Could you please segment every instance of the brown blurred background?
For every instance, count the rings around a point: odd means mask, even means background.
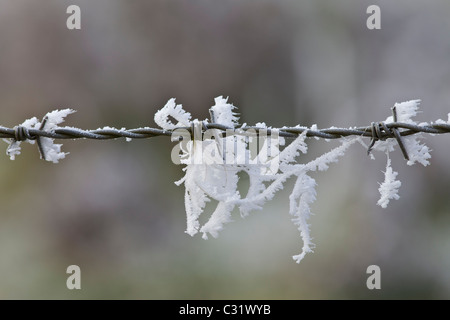
[[[399,151],[390,156],[402,182],[399,199],[384,210],[377,206],[378,183],[384,180],[385,156],[377,153],[375,161],[368,159],[365,150],[357,145],[326,173],[316,173],[318,198],[312,208],[311,231],[318,248],[298,265],[290,257],[301,249],[300,237],[287,212],[292,181],[261,211],[227,225],[218,239],[205,240],[185,234],[184,188],[173,185],[184,173],[170,161],[171,142],[165,137],[136,141],[64,141],[63,150],[72,154],[56,165],[39,160],[37,148],[24,143],[22,154],[13,162],[5,154],[0,159],[0,298],[113,299],[261,299],[450,298],[450,159],[449,135],[424,138],[433,151],[430,167],[407,166]],[[41,117],[53,109],[71,107],[79,112],[68,117],[66,125],[84,128],[154,126],[153,115],[172,96],[197,118],[205,119],[215,96],[224,95],[240,109],[241,121],[251,124],[262,121],[274,126],[316,124],[320,127],[364,125],[387,118],[394,103],[412,99],[423,99],[419,121],[445,120],[450,109],[450,3],[444,0],[420,1],[230,1],[119,0],[67,1],[0,0],[0,91],[1,125],[12,127],[33,116]],[[65,269],[73,263],[82,267],[82,290],[67,290]],[[81,6],[81,30],[71,31],[66,28],[66,9],[71,3]],[[381,267],[382,290],[366,289],[366,268],[373,263]],[[381,7],[381,30],[366,29],[367,7],[373,3]],[[336,144],[311,139],[308,160]]]

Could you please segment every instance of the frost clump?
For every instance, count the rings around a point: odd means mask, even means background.
[[[71,109],[64,109],[62,110],[55,110],[46,114],[43,121],[41,122],[35,117],[34,117],[23,122],[20,126],[29,129],[38,129],[50,132],[58,128],[58,124],[62,123],[67,115],[74,113],[75,111]],[[40,150],[42,151],[44,159],[57,164],[61,158],[62,160],[68,154],[61,151],[62,144],[55,144],[53,138],[44,137],[40,137]],[[21,151],[21,142],[14,139],[4,139],[9,145],[6,152],[10,159],[14,160],[16,155],[19,155]],[[26,139],[25,141],[31,144],[35,144],[35,140]]]
[[[377,203],[379,205],[383,208],[386,208],[392,198],[393,199],[397,200],[401,197],[398,194],[398,189],[401,185],[401,181],[396,180],[398,173],[394,171],[391,166],[391,162],[389,158],[388,159],[385,174],[385,181],[380,185],[379,190],[381,196]]]
[[[9,144],[8,149],[7,147],[6,153],[10,158],[11,160],[15,160],[15,155],[20,155],[21,151],[21,141],[18,141],[14,139],[3,139],[5,142]],[[23,127],[28,129],[32,129],[36,127],[39,122],[38,123],[38,118],[34,117],[33,118],[25,120],[21,125]],[[33,140],[25,140],[31,144],[33,144],[36,142]]]
[[[281,151],[279,147],[285,140],[278,137],[278,130],[271,128],[271,135],[261,138],[267,128],[265,124],[257,123],[260,129],[258,137],[244,134],[235,134],[228,136],[221,136],[219,130],[214,129],[203,141],[193,140],[183,141],[180,155],[181,163],[186,165],[184,177],[175,184],[185,184],[185,206],[187,217],[187,233],[192,236],[200,232],[205,240],[210,235],[216,238],[226,223],[232,222],[231,213],[237,207],[243,217],[255,210],[260,210],[266,202],[271,200],[277,191],[282,190],[286,181],[290,178],[295,178],[296,182],[290,197],[290,214],[294,223],[298,228],[303,242],[302,252],[292,258],[299,263],[307,253],[313,251],[314,246],[310,233],[308,221],[311,214],[310,206],[316,199],[315,180],[309,176],[310,172],[327,170],[330,164],[337,161],[354,142],[360,141],[361,137],[343,138],[340,146],[306,164],[297,164],[297,157],[308,152],[306,141],[307,129]],[[155,122],[164,129],[174,129],[179,125],[186,127],[202,124],[197,120],[190,120],[190,114],[174,103],[174,98],[170,100],[155,116]],[[232,128],[237,128],[238,116],[232,111],[236,108],[221,96],[215,99],[215,105],[210,109],[214,122]],[[207,222],[201,226],[199,219],[207,203],[212,200],[218,201],[218,205]],[[239,172],[248,173],[250,184],[245,198],[238,191]],[[254,154],[251,142],[260,139],[258,153]],[[222,155],[213,162],[204,160],[211,159],[212,155]],[[170,121],[170,117],[179,122],[176,126]],[[234,162],[229,160],[230,155]]]
[[[154,119],[155,123],[162,128],[166,130],[171,130],[181,126],[189,126],[191,122],[191,114],[183,110],[182,105],[176,105],[174,97],[168,101],[164,107],[155,114]],[[175,118],[178,122],[177,124],[172,123],[169,117]]]
[[[391,199],[399,200],[398,190],[401,184],[401,182],[396,179],[398,173],[393,171],[389,157],[389,152],[393,152],[397,144],[396,139],[390,139],[385,141],[377,141],[372,149],[382,151],[386,153],[388,159],[385,174],[385,180],[380,186],[379,190],[380,194],[380,200],[376,203],[385,209]],[[419,141],[422,136],[421,132],[416,134],[402,137],[403,143],[409,158],[407,162],[408,165],[419,163],[425,166],[429,165],[429,160],[431,157],[429,148]],[[420,100],[411,100],[409,101],[395,104],[394,107],[397,114],[397,122],[417,125],[418,123],[411,118],[417,116]],[[395,121],[392,115],[385,120],[385,123],[391,123]]]

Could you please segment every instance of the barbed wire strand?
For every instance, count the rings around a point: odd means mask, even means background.
[[[271,134],[274,130],[278,131],[279,136],[291,138],[295,138],[307,129],[307,137],[314,137],[328,139],[337,139],[349,136],[354,136],[373,137],[372,128],[377,126],[381,132],[376,139],[383,140],[392,137],[391,133],[385,129],[408,129],[403,131],[399,131],[400,136],[406,136],[422,132],[432,134],[444,134],[450,132],[450,124],[439,124],[435,123],[422,126],[408,123],[396,122],[385,123],[383,122],[376,122],[367,127],[340,128],[335,127],[313,130],[306,127],[297,127],[265,128],[253,126],[249,126],[234,128],[215,123],[204,123],[203,126],[206,130],[211,129],[217,129],[222,131],[231,130],[237,134],[245,134],[245,130],[254,129],[258,134],[260,130],[267,130],[267,134]],[[30,140],[34,140],[39,137],[44,137],[56,139],[85,139],[104,140],[121,138],[144,139],[160,136],[171,136],[175,130],[183,129],[192,132],[191,127],[180,127],[170,130],[166,130],[148,127],[133,129],[119,129],[109,128],[90,130],[84,130],[79,128],[69,127],[62,127],[49,131],[38,129],[30,129],[19,126],[12,128],[0,126],[0,138],[10,138],[19,141]]]
[[[247,135],[258,135],[262,130],[269,135],[276,130],[279,136],[289,138],[294,138],[307,130],[306,136],[327,139],[338,139],[343,137],[354,136],[371,137],[371,143],[368,149],[369,154],[375,142],[379,140],[385,140],[389,138],[395,138],[398,142],[406,159],[409,159],[402,142],[401,137],[407,136],[419,133],[438,134],[443,134],[450,133],[450,124],[446,123],[434,123],[423,125],[419,125],[401,122],[396,121],[395,109],[393,109],[394,117],[394,122],[372,122],[370,126],[361,127],[341,128],[333,127],[322,129],[313,130],[310,128],[297,126],[293,127],[271,128],[252,126],[246,126],[235,128],[229,127],[216,123],[201,122],[203,130],[216,129],[221,131],[226,134]],[[38,140],[38,146],[40,143],[39,138],[44,137],[56,139],[82,139],[105,140],[122,138],[137,139],[145,139],[160,136],[172,136],[172,133],[181,129],[185,130],[192,135],[194,131],[193,127],[180,127],[168,130],[147,127],[132,129],[118,129],[106,127],[102,129],[90,130],[84,130],[79,128],[69,127],[60,127],[48,131],[44,130],[44,125],[41,125],[40,129],[27,128],[23,126],[18,126],[11,128],[0,126],[0,138],[8,138],[16,141],[33,140]],[[45,118],[42,123],[45,124]]]

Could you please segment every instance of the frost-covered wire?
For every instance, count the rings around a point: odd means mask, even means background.
[[[58,127],[51,131],[34,128],[28,128],[19,126],[11,128],[0,126],[0,138],[8,138],[23,141],[27,139],[35,139],[39,137],[44,137],[56,139],[83,139],[106,140],[122,138],[135,139],[146,139],[158,136],[171,136],[174,131],[178,129],[192,130],[192,128],[183,126],[168,130],[146,127],[131,129],[118,129],[110,127],[106,127],[92,130],[86,130],[74,127]],[[215,129],[224,132],[227,130],[234,130],[237,134],[241,134],[247,130],[254,129],[257,133],[261,130],[267,130],[268,135],[274,130],[278,131],[280,137],[294,138],[307,130],[306,136],[327,139],[339,139],[343,137],[353,136],[372,137],[374,136],[372,132],[373,125],[381,125],[382,122],[375,122],[368,126],[344,128],[333,127],[315,130],[310,128],[302,127],[292,127],[272,128],[253,126],[244,126],[237,128],[230,127],[217,123],[203,123],[204,130]],[[444,123],[435,123],[420,125],[398,122],[385,123],[385,127],[391,129],[407,129],[400,132],[400,136],[407,136],[419,133],[440,134],[450,133],[450,124]],[[382,126],[380,134],[377,139],[382,140],[393,137]]]
[[[431,157],[429,148],[419,140],[422,133],[439,134],[450,133],[450,112],[447,120],[439,120],[429,123],[418,123],[411,119],[417,115],[420,99],[394,104],[392,115],[382,122],[373,122],[368,126],[362,127],[318,129],[316,125],[309,127],[302,126],[273,128],[259,122],[254,126],[240,125],[238,115],[232,110],[236,108],[221,96],[215,99],[215,105],[210,108],[211,122],[191,119],[191,114],[175,103],[175,99],[170,99],[165,106],[156,113],[154,119],[160,129],[147,127],[132,129],[106,127],[93,130],[84,130],[72,127],[58,127],[74,111],[70,109],[58,110],[46,114],[41,122],[34,117],[13,128],[0,127],[0,135],[8,144],[7,153],[12,160],[21,152],[20,142],[37,143],[42,159],[56,163],[67,155],[61,151],[61,145],[53,143],[55,139],[87,139],[102,140],[124,138],[128,141],[135,139],[143,139],[159,136],[170,136],[172,141],[180,142],[171,154],[173,163],[184,164],[185,176],[175,184],[185,186],[185,205],[187,220],[186,233],[192,236],[200,232],[205,240],[210,235],[216,238],[224,225],[232,221],[232,211],[237,207],[243,217],[255,210],[261,209],[266,202],[271,200],[277,191],[281,190],[288,179],[297,179],[289,199],[292,220],[299,230],[303,244],[302,251],[292,258],[298,263],[314,248],[308,222],[311,213],[310,206],[316,199],[316,180],[309,175],[317,171],[324,171],[343,156],[348,148],[357,142],[366,147],[369,154],[373,158],[371,151],[382,151],[387,157],[385,179],[378,189],[381,197],[377,204],[385,208],[391,200],[399,199],[398,190],[402,183],[397,178],[398,173],[392,169],[389,155],[398,145],[409,165],[417,163],[427,166]],[[299,163],[302,155],[308,152],[306,137],[342,140],[340,145],[307,163]],[[244,197],[238,190],[239,172],[244,172],[249,176],[250,186]],[[206,203],[212,200],[219,202],[209,218],[202,226],[199,219],[206,207]],[[363,137],[371,138],[369,145],[364,144]],[[286,146],[280,151],[279,145]],[[285,138],[294,138],[287,142]]]

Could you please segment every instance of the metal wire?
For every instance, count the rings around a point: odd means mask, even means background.
[[[272,128],[270,129],[252,126],[234,128],[215,123],[203,123],[203,129],[217,129],[222,131],[231,130],[237,134],[245,134],[245,131],[252,129],[257,133],[261,130],[267,130],[268,135],[276,129],[280,137],[295,138],[307,129],[307,137],[315,137],[327,139],[337,139],[349,136],[361,136],[375,138],[378,140],[384,140],[388,138],[393,138],[391,129],[407,129],[398,132],[400,136],[407,136],[422,132],[432,134],[444,134],[450,132],[450,124],[432,124],[421,126],[409,123],[395,122],[388,123],[380,122],[375,122],[368,126],[364,127],[342,128],[330,128],[314,130],[304,127],[294,127]],[[30,140],[34,140],[40,137],[46,137],[56,139],[85,139],[104,140],[121,138],[144,139],[160,136],[171,136],[174,131],[178,129],[184,129],[192,134],[192,127],[181,127],[171,130],[165,130],[154,128],[120,129],[109,128],[92,130],[86,130],[70,127],[63,127],[48,131],[41,129],[30,129],[20,126],[9,128],[0,126],[0,138],[10,138],[19,141]],[[372,128],[377,128],[374,133]]]
[[[264,130],[264,133],[269,135],[276,130],[279,136],[290,138],[295,138],[306,130],[306,136],[328,139],[336,139],[349,136],[358,136],[371,137],[371,142],[366,153],[370,153],[376,141],[391,138],[395,138],[397,141],[405,159],[409,161],[409,156],[403,143],[401,137],[415,134],[422,132],[432,134],[442,134],[450,132],[450,124],[444,123],[435,123],[421,126],[408,123],[397,122],[396,108],[392,108],[394,122],[387,123],[383,122],[372,122],[370,126],[349,128],[332,128],[312,130],[310,128],[302,127],[265,128],[249,126],[234,128],[215,123],[208,123],[207,121],[199,122],[200,127],[196,128],[194,123],[189,127],[181,127],[170,130],[165,130],[153,128],[121,129],[107,128],[92,130],[86,130],[70,127],[62,127],[47,131],[45,129],[47,119],[45,116],[39,129],[30,129],[23,126],[17,126],[13,128],[9,128],[0,126],[0,138],[9,138],[15,141],[36,140],[42,160],[46,158],[41,142],[41,137],[57,139],[86,139],[103,140],[123,138],[134,139],[145,139],[160,136],[171,136],[177,129],[183,129],[195,138],[195,130],[202,130],[215,129],[221,131],[227,135],[233,134],[238,135],[257,135]],[[212,121],[214,121],[214,116],[212,115]],[[180,136],[178,140],[183,140]],[[398,129],[405,129],[401,131]]]

